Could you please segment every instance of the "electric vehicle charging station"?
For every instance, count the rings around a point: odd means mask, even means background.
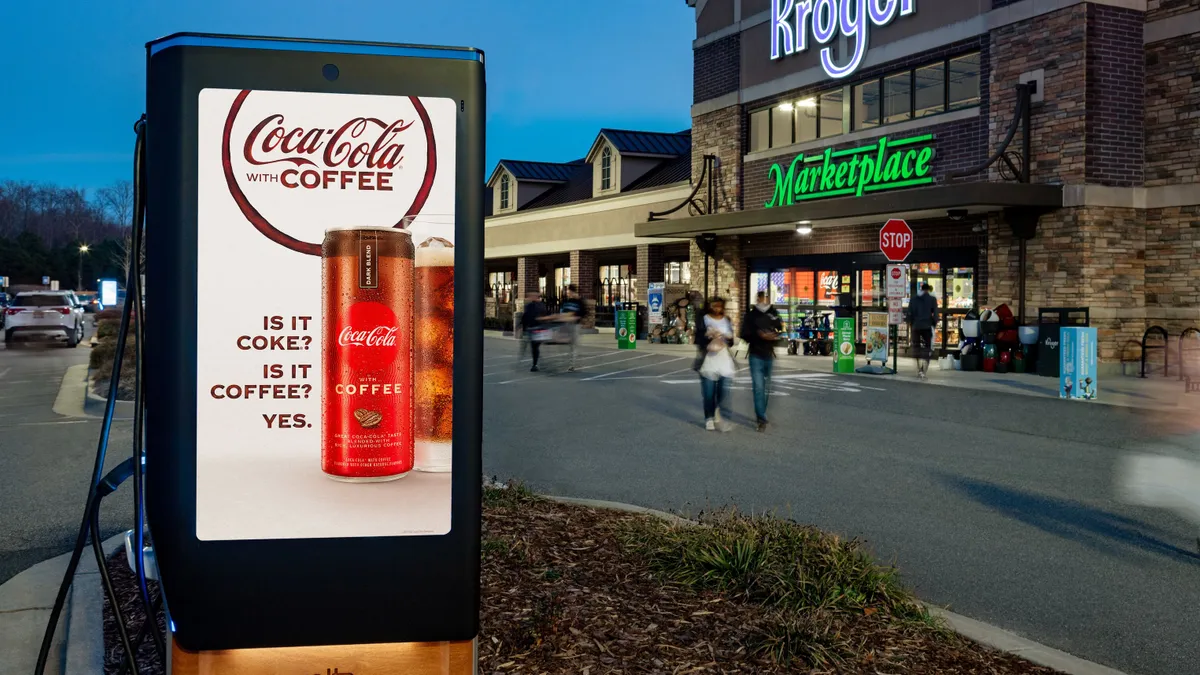
[[[146,512],[168,617],[171,673],[474,673],[479,608],[482,358],[483,208],[485,84],[483,54],[475,49],[179,34],[148,43],[146,149],[146,281],[156,292],[145,308]],[[431,288],[434,277],[451,286]]]

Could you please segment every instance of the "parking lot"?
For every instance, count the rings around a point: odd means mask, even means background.
[[[531,374],[513,339],[485,338],[484,470],[488,476],[520,479],[541,493],[619,501],[692,514],[732,505],[744,511],[773,511],[851,537],[861,537],[883,560],[894,561],[924,599],[1092,660],[1137,672],[1200,672],[1196,654],[1185,647],[1200,629],[1200,592],[1193,582],[1200,565],[1193,525],[1168,513],[1123,505],[1114,494],[1115,465],[1124,450],[1144,442],[1149,431],[1143,411],[996,391],[964,389],[883,376],[841,375],[812,370],[820,361],[778,360],[766,433],[755,433],[748,372],[740,372],[733,391],[734,430],[727,434],[705,432],[692,348],[640,344],[634,351],[609,348],[594,337],[578,351],[578,372],[566,372],[565,346],[546,347],[543,371]]]

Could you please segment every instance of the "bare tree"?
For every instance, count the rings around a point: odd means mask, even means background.
[[[122,228],[130,227],[134,205],[134,197],[132,181],[127,180],[121,180],[108,187],[100,189],[97,193],[97,201],[104,212],[111,222]]]
[[[128,180],[115,182],[112,186],[100,189],[97,194],[97,200],[107,217],[119,227],[121,233],[119,249],[115,256],[115,262],[121,266],[126,280],[133,260],[132,249],[133,245],[131,224],[134,207],[134,194],[132,182]],[[144,266],[145,260],[144,244],[140,256],[140,264]]]

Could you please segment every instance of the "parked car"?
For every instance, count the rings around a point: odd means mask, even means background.
[[[102,308],[100,304],[98,293],[92,292],[80,292],[76,294],[83,307],[84,313],[98,313]]]
[[[10,296],[5,292],[0,292],[0,328],[3,328],[5,319],[5,314],[4,310],[10,305]]]
[[[5,319],[4,334],[6,345],[11,346],[18,339],[34,340],[39,339],[62,340],[70,347],[76,347],[84,336],[83,308],[71,291],[31,291],[18,293],[9,307],[4,310]]]

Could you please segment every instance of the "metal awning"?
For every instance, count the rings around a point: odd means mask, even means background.
[[[791,230],[800,221],[810,221],[814,227],[845,226],[876,222],[895,217],[915,220],[946,217],[949,210],[964,210],[969,214],[981,214],[1016,207],[1029,207],[1046,210],[1061,208],[1063,203],[1063,187],[1059,185],[1006,182],[966,182],[878,193],[857,197],[843,197],[809,201],[783,207],[737,211],[685,218],[638,223],[634,226],[636,237],[691,237],[706,233],[725,235]]]

